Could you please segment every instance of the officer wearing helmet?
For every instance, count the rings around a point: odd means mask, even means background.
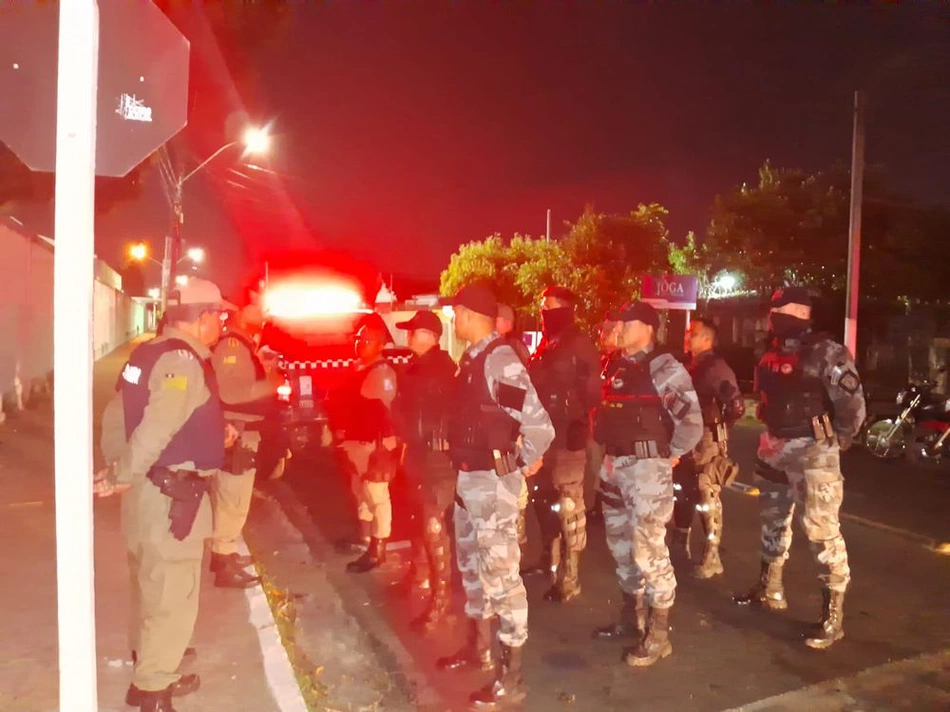
[[[328,404],[331,428],[334,432],[334,439],[343,455],[341,459],[350,476],[352,491],[357,501],[361,540],[366,544],[366,552],[346,566],[349,573],[365,573],[385,564],[392,523],[392,505],[388,486],[396,470],[398,455],[391,414],[392,404],[397,394],[397,377],[394,369],[383,356],[384,348],[391,339],[385,324],[377,314],[370,314],[359,327],[355,339],[355,360],[341,387],[335,391]]]
[[[848,449],[866,417],[864,391],[851,353],[827,334],[812,331],[811,298],[806,288],[793,286],[780,289],[771,296],[769,320],[773,337],[756,370],[755,389],[760,398],[759,416],[768,429],[761,435],[756,466],[756,480],[761,492],[762,555],[760,581],[745,595],[735,597],[740,605],[753,604],[772,611],[787,609],[781,573],[791,545],[793,515],[797,515],[819,567],[823,598],[822,619],[806,636],[806,646],[823,650],[843,638],[843,601],[851,578],[846,547],[840,531],[839,511],[844,494],[839,452]]]
[[[596,629],[594,635],[602,639],[633,638],[634,646],[624,651],[624,662],[635,667],[648,666],[673,653],[669,635],[669,615],[674,602],[676,581],[665,539],[667,524],[672,516],[674,504],[673,467],[698,444],[702,433],[702,419],[697,396],[688,373],[672,354],[656,346],[655,335],[660,321],[653,306],[636,300],[620,308],[617,331],[621,356],[613,360],[605,373],[602,400],[595,417],[594,436],[606,452],[601,475],[601,493],[608,547],[616,563],[623,602],[619,623]]]
[[[197,675],[182,675],[178,670],[194,630],[198,610],[204,540],[211,535],[211,511],[207,495],[213,475],[223,466],[226,446],[232,445],[238,434],[226,424],[208,349],[221,337],[221,314],[232,306],[223,301],[218,287],[205,279],[192,279],[169,294],[162,335],[135,348],[118,379],[115,396],[107,405],[102,421],[101,450],[108,467],[96,474],[94,490],[98,496],[122,495],[122,528],[133,582],[130,639],[135,667],[125,702],[146,712],[173,712],[171,697],[193,693],[201,686]]]

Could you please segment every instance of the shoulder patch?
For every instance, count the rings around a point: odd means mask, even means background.
[[[162,384],[162,390],[172,390],[183,391],[187,390],[188,384],[188,380],[187,376],[167,373],[164,377]]]
[[[228,365],[233,365],[237,363],[237,355],[229,355],[224,357],[223,364]]]
[[[133,385],[138,385],[142,374],[142,369],[127,363],[121,375],[123,380]]]

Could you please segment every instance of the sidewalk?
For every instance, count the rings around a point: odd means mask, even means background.
[[[53,470],[52,403],[46,402],[9,418],[0,428],[0,552],[7,584],[0,595],[3,615],[0,619],[0,712],[50,712],[58,708],[56,565]],[[215,589],[206,570],[202,584],[201,606],[194,641],[198,654],[189,671],[201,675],[202,687],[195,695],[175,701],[178,711],[225,710],[232,712],[300,712],[306,710],[297,690],[285,688],[289,669],[282,646],[269,644],[266,664],[261,646],[274,641],[274,625],[260,588],[244,591]],[[97,640],[99,702],[101,711],[128,710],[123,701],[132,670],[127,641],[129,590],[126,558],[119,527],[119,499],[115,498],[95,502],[95,540]],[[113,391],[119,370],[132,349],[131,344],[96,362],[94,377],[95,436],[98,441],[99,415]],[[290,701],[278,705],[274,696]],[[75,475],[91,477],[91,473],[79,472]]]

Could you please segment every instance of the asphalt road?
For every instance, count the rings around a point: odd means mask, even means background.
[[[800,632],[821,612],[815,565],[803,536],[797,529],[785,575],[790,610],[779,615],[734,607],[730,595],[751,585],[758,574],[758,506],[756,497],[734,491],[725,492],[724,577],[703,583],[680,575],[672,632],[674,655],[649,669],[632,669],[620,663],[622,644],[591,640],[591,628],[615,618],[619,595],[601,524],[593,524],[581,571],[583,595],[565,606],[543,602],[544,581],[528,578],[531,635],[526,652],[526,678],[531,691],[525,710],[720,710],[741,707],[764,710],[821,709],[950,709],[950,557],[935,553],[932,545],[950,541],[950,475],[910,468],[904,463],[879,463],[857,449],[843,456],[846,489],[842,529],[850,552],[853,581],[846,605],[846,638],[827,652],[812,651],[803,645]],[[396,560],[381,571],[362,576],[336,575],[342,598],[364,601],[348,612],[356,618],[366,615],[365,600],[372,602],[374,625],[382,620],[417,669],[451,709],[465,709],[465,696],[485,679],[478,675],[437,673],[434,658],[453,651],[462,639],[463,619],[426,638],[410,633],[407,622],[423,608],[424,601],[399,598],[391,587],[404,570]],[[332,540],[345,536],[354,524],[348,490],[325,453],[316,452],[295,458],[286,479],[323,536]],[[755,425],[739,425],[733,438],[733,455],[742,467],[741,481],[751,482],[751,465],[759,430]],[[411,526],[399,504],[397,487],[395,540],[404,540]],[[343,568],[348,556],[336,555],[326,566]],[[529,522],[533,556],[536,552],[536,524]]]

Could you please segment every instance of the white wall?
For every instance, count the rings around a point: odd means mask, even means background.
[[[52,370],[53,356],[52,330],[53,308],[53,247],[45,240],[29,232],[13,218],[0,217],[0,396],[13,393],[18,380],[27,391],[34,382],[46,380]],[[103,356],[145,330],[145,306],[135,302],[121,291],[121,281],[115,271],[97,259],[95,267],[93,346],[95,358]]]

